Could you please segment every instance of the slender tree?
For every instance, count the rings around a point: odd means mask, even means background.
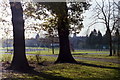
[[[109,40],[109,49],[110,53],[109,56],[112,56],[112,31],[113,31],[118,20],[117,19],[116,14],[115,10],[116,12],[115,7],[114,0],[112,2],[109,0],[101,0],[102,3],[101,4],[99,3],[95,0],[97,5],[96,5],[95,9],[96,15],[94,15],[95,20],[96,18],[99,19],[98,22],[94,22],[97,23],[101,23],[105,24],[105,28],[106,27]]]
[[[119,50],[120,46],[119,48],[120,42],[119,43],[120,39],[120,34],[118,28],[115,33],[115,41],[117,48],[116,46],[117,51],[117,55],[120,56]]]

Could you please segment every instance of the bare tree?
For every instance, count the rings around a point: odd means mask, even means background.
[[[118,20],[117,16],[116,15],[116,7],[114,1],[114,0],[113,1],[107,0],[101,0],[101,3],[97,2],[97,0],[95,0],[96,4],[97,4],[94,9],[95,13],[94,18],[98,21],[94,23],[97,24],[95,23],[100,23],[104,24],[107,30],[109,43],[109,48],[110,52],[109,56],[112,56],[112,33],[115,28],[116,24]]]

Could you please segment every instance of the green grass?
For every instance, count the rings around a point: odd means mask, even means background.
[[[117,56],[110,56],[107,54],[88,54],[84,55],[73,55],[76,57],[83,57],[96,58],[101,58],[114,60],[120,60],[120,58]]]
[[[92,50],[75,50],[75,51],[71,53],[75,54],[86,53],[109,53],[109,51],[104,51]]]
[[[29,51],[25,53],[32,54],[37,54],[48,55],[52,55],[53,53],[52,54],[52,49],[45,49],[47,50],[35,51]],[[54,54],[58,54],[59,53],[59,49],[55,49],[54,52]]]
[[[13,72],[3,73],[3,77],[8,78],[8,80],[71,80],[69,79],[76,80],[120,80],[120,78],[119,71],[116,69],[114,68],[119,68],[120,66],[120,64],[108,62],[93,61],[85,60],[75,59],[78,61],[85,64],[68,64],[70,63],[55,64],[47,63],[47,65],[45,66],[35,64],[37,63],[37,60],[35,55],[33,56],[27,55],[27,58],[31,66],[34,66],[35,68],[34,70],[38,72],[37,74],[31,72],[29,75],[29,73],[25,73]],[[115,60],[119,58],[115,56],[109,56],[106,54],[92,54],[90,55],[73,55],[76,57],[85,57],[98,58],[115,59]],[[51,62],[53,63],[57,58],[55,57],[45,56],[39,57],[39,62]],[[73,54],[96,53],[108,53],[108,51],[90,51],[78,50],[75,52],[73,52]],[[34,51],[28,52],[26,53],[33,54],[39,54],[44,55],[42,54],[52,55],[52,51],[53,50],[49,49],[49,52],[48,49],[45,51]],[[11,61],[12,59],[12,55],[8,54],[0,54],[0,61]],[[59,50],[57,49],[55,49],[55,54],[58,54]]]
[[[0,49],[5,49],[2,47],[0,47]]]
[[[119,68],[120,66],[120,64],[109,62],[96,61],[84,60],[77,59],[77,61],[79,61],[83,63],[96,65],[99,66],[112,67],[114,67]]]
[[[13,47],[0,47],[0,49],[13,49]]]
[[[11,61],[12,59],[12,55],[10,54],[0,54],[0,62]]]
[[[109,53],[109,51],[99,51],[85,50],[77,50],[74,52],[72,52],[73,56],[78,57],[84,57],[97,58],[102,58],[111,59],[115,59],[115,60],[120,58],[116,56],[109,56],[109,54],[86,54],[87,53]],[[35,54],[48,55],[52,55],[52,49],[48,49],[44,51],[33,51],[27,52],[25,53],[31,54]],[[55,51],[55,54],[59,54],[59,49],[55,49],[54,53]],[[85,56],[84,54],[85,53]],[[77,55],[74,55],[75,54]]]
[[[26,47],[26,49],[48,49],[48,48],[36,47]],[[13,49],[13,47],[0,47],[0,49],[8,49],[6,48],[10,49]]]
[[[51,55],[52,53],[53,55],[52,50],[51,48],[47,48],[37,47],[26,47],[26,49],[44,49],[46,50],[34,51],[26,51],[26,53],[31,54],[44,54],[47,55],[45,54]],[[54,51],[55,54],[58,54],[59,53],[59,49],[57,48],[55,48]],[[3,51],[0,51],[2,53],[13,53],[11,51],[7,52]],[[9,50],[10,49],[14,49],[12,47],[8,47]],[[1,47],[0,49],[7,49],[7,48],[3,48]]]
[[[119,80],[120,78],[118,72],[119,74],[118,70],[111,69],[107,69],[101,68],[92,67],[81,65],[73,64],[65,63],[63,64],[57,64],[46,66],[42,67],[44,66],[37,66],[37,68],[35,70],[39,72],[39,75],[30,74],[24,73],[25,74],[21,73],[10,73],[10,75],[7,74],[5,75],[11,78],[11,80],[71,80],[69,79],[76,80]]]
[[[87,51],[81,50],[77,50],[74,52],[72,52],[73,56],[78,57],[83,57],[96,58],[102,58],[109,59],[118,60],[118,58],[120,61],[120,58],[116,57],[118,56],[109,56],[109,54],[86,54],[87,53],[107,53],[110,51],[95,51],[85,50]],[[35,51],[25,52],[29,54],[34,54],[47,55],[53,55],[52,50],[50,49],[43,51]],[[55,54],[59,54],[59,49],[55,49],[54,53],[55,51]],[[85,56],[84,54],[85,53]],[[75,54],[76,54],[76,55],[75,56]]]
[[[74,64],[67,64],[63,63],[65,64],[61,64],[53,65],[45,68],[45,71],[44,69],[43,72],[51,74],[58,76],[60,76],[73,79],[74,80],[88,80],[92,79],[90,80],[95,79],[93,80],[99,79],[103,79],[104,80],[106,78],[107,79],[108,78],[112,80],[112,78],[116,77],[117,79],[118,75],[115,74],[117,74],[117,70],[105,69],[93,67],[86,66]],[[46,69],[47,68],[47,71]]]
[[[109,53],[109,51],[97,51],[85,50],[77,50],[71,53],[74,54],[78,54],[91,53]],[[41,54],[52,54],[52,49],[46,49],[45,51],[41,50],[43,51],[32,51],[26,53],[35,54],[39,52]],[[54,52],[55,50],[55,54],[59,54],[59,49],[55,49]]]
[[[115,60],[119,58],[116,56],[110,56],[107,54],[91,54],[87,55],[87,54],[84,55],[84,53],[108,53],[110,51],[100,51],[86,50],[77,50],[74,52],[72,52],[73,56],[78,57],[85,57],[96,58],[100,58],[111,59],[115,59]],[[46,50],[38,51],[33,51],[25,52],[29,54],[33,54],[46,55],[53,55],[52,50],[53,49],[49,49],[47,48]],[[59,54],[59,49],[56,48],[54,51],[55,54]],[[26,47],[30,49],[31,48],[32,49],[36,48],[37,49],[43,49],[40,47]],[[10,53],[11,53],[11,52],[10,51]],[[75,56],[75,54],[76,54],[76,55]]]
[[[46,48],[42,47],[26,47],[26,49],[49,49],[45,47]]]
[[[77,64],[61,63],[63,64],[52,64],[45,66],[35,65],[35,71],[39,72],[40,73],[36,75],[36,74],[21,73],[13,72],[8,74],[4,74],[3,72],[4,77],[11,78],[11,80],[71,80],[69,79],[76,80],[119,80],[120,78],[119,71],[115,69],[105,68],[96,67],[90,66],[85,65]],[[111,67],[119,67],[119,64],[104,62],[93,61],[81,60],[76,60],[87,64],[92,64],[100,66]],[[57,59],[53,57],[42,57],[43,60],[48,61],[54,62]],[[29,61],[33,60],[36,61],[35,58],[35,56],[27,56]]]
[[[114,68],[116,66],[117,67],[115,64],[117,63],[105,62],[97,61],[93,61],[85,60],[77,59],[75,60],[79,61],[87,63],[85,62],[90,63],[91,63],[99,65],[103,65],[103,66],[107,64],[110,66],[113,65]],[[12,55],[10,54],[0,54],[0,60],[3,61],[11,61],[12,59]],[[44,56],[40,56],[40,58],[42,58],[44,60],[48,61],[52,61],[52,62],[56,60],[57,58],[56,57]],[[29,61],[36,61],[36,56],[27,55],[28,62]]]
[[[109,51],[102,51],[90,50],[74,50],[76,51],[72,52],[72,54],[76,54],[85,53],[109,53]],[[51,48],[47,48],[39,47],[26,47],[26,49],[47,49],[44,51],[45,53],[50,51],[49,55],[50,54],[52,53],[52,52]],[[58,54],[58,52],[59,48],[55,48],[55,53]],[[5,46],[5,48],[1,47],[0,48],[1,49],[7,49]],[[8,49],[12,49],[14,48],[12,47],[8,47]],[[33,52],[34,54],[34,51],[31,51],[32,54]],[[27,52],[28,53],[30,53],[31,52]],[[36,50],[36,52],[37,52],[37,51]],[[42,51],[41,50],[41,52],[42,52]],[[56,51],[57,51],[57,52],[56,53]]]
[[[109,53],[109,51],[101,51],[89,50],[77,50],[71,53],[73,54],[77,54],[90,53]],[[41,50],[43,51],[32,51],[26,53],[35,54],[39,52],[41,54],[52,54],[52,49],[46,48],[46,50],[45,51]],[[55,54],[59,54],[59,49],[57,48],[53,51],[55,51]]]

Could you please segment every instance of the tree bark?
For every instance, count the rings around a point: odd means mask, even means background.
[[[110,53],[109,56],[112,56],[112,37],[110,33],[110,39],[109,44],[110,48],[108,49],[110,49]]]
[[[60,48],[58,57],[56,61],[54,62],[57,63],[77,63],[77,61],[75,61],[75,60],[72,56],[70,49],[69,36],[69,25],[67,17],[67,8],[66,6],[64,10],[66,11],[64,12],[60,11],[63,12],[59,15],[61,16],[58,16],[58,32],[59,38]]]
[[[112,37],[110,29],[108,27],[109,39],[109,49],[110,53],[109,56],[112,56]]]
[[[10,68],[14,70],[21,70],[19,71],[24,70],[22,71],[26,70],[25,71],[29,69],[30,69],[28,62],[26,58],[25,51],[25,42],[24,31],[24,27],[23,12],[22,7],[20,2],[10,2],[11,10],[12,14],[12,18],[13,30],[14,44],[13,43],[14,49],[14,50],[12,62]]]

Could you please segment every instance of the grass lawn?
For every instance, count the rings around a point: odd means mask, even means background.
[[[0,47],[0,49],[5,49],[2,47]]]
[[[0,49],[13,49],[13,47],[0,47]]]
[[[109,53],[109,51],[106,51],[102,50],[104,51],[92,50],[74,50],[76,51],[72,52],[72,54],[76,54],[87,53]],[[47,54],[45,53],[49,54],[48,53],[51,54],[52,54],[52,49],[50,48],[36,47],[26,47],[26,49],[45,49],[45,51],[42,50],[38,52],[40,52],[44,54]],[[59,48],[55,48],[54,50],[56,55],[57,53],[58,55],[59,49]],[[30,52],[26,52],[29,53],[33,54],[39,51],[28,51]],[[7,47],[4,48],[0,47],[0,49],[7,49]],[[13,47],[8,47],[8,49],[13,49]]]
[[[9,79],[5,79],[7,80],[118,80],[120,79],[119,75],[119,71],[114,69],[101,68],[97,67],[87,66],[77,64],[73,64],[66,63],[62,64],[54,64],[46,66],[42,66],[36,65],[37,68],[35,68],[35,71],[37,71],[37,74],[33,74],[35,73],[32,74],[32,72],[30,74],[26,73],[11,72],[10,74],[10,72],[6,74],[3,73],[3,76]]]
[[[74,52],[72,52],[73,56],[76,57],[83,57],[96,58],[102,58],[109,59],[118,60],[119,59],[120,61],[120,58],[116,56],[109,56],[109,54],[100,54],[103,53],[109,53],[109,51],[101,51],[87,50],[77,50]],[[52,50],[50,49],[48,49],[44,51],[35,51],[25,52],[29,54],[34,54],[47,55],[53,55]],[[59,54],[59,49],[55,49],[54,52],[54,54]],[[98,54],[85,54],[87,53],[100,53]]]
[[[26,49],[46,49],[48,48],[36,47],[26,47]],[[0,47],[0,49],[8,49],[6,48],[10,49],[13,49],[13,47]]]
[[[97,50],[93,49],[95,50],[76,50],[73,52],[71,53],[75,54],[86,53],[109,53],[109,51],[107,50],[103,50],[101,51]]]
[[[67,63],[57,64],[53,64],[53,62],[58,58],[54,57],[46,56],[39,57],[39,60],[36,59],[36,56],[31,55],[27,55],[27,59],[28,59],[30,65],[35,67],[34,72],[33,71],[29,73],[12,72],[10,71],[7,73],[4,72],[3,75],[4,80],[120,80],[120,74],[119,76],[120,69],[118,71],[118,69],[120,66],[120,64],[108,62],[92,61],[76,59],[81,64],[73,64]],[[108,53],[108,51],[99,51],[85,50],[87,51],[82,50],[78,50],[74,52],[72,52],[73,56],[78,57],[83,57],[100,58],[113,59],[115,60],[119,58],[115,56],[108,56],[108,54],[92,54],[86,55],[86,53]],[[25,53],[31,54],[52,55],[52,50],[47,48],[46,49],[45,51],[31,51]],[[13,60],[12,59],[12,55],[10,54],[0,54],[0,61],[4,62]],[[58,54],[59,50],[60,49],[55,49],[55,54]],[[38,65],[37,62],[43,63],[45,65]],[[37,49],[35,48],[31,48],[32,49]],[[27,49],[31,49],[29,48],[27,48]],[[41,49],[43,48],[38,48]],[[85,56],[84,54],[85,52]]]
[[[89,50],[74,50],[76,51],[72,52],[72,54],[83,54],[86,53],[84,54],[89,53],[109,53],[109,51],[101,51]],[[30,54],[35,54],[39,52],[41,54],[50,54],[48,55],[52,54],[52,49],[48,48],[46,48],[45,52],[44,50],[40,51],[32,51],[26,52]],[[55,54],[59,54],[59,48],[55,48],[54,50]]]
[[[118,60],[120,60],[120,57],[116,56],[110,56],[107,54],[87,54],[85,55],[72,55],[75,57],[81,57],[88,58],[86,57],[93,58],[100,58],[103,59],[101,58],[105,59]]]
[[[45,49],[47,50],[35,51],[29,51],[25,53],[32,54],[37,54],[45,55],[49,54],[47,55],[52,55],[53,53],[52,54],[52,49]],[[54,52],[54,54],[58,54],[59,53],[59,49],[55,49]]]
[[[88,50],[84,51],[86,50],[77,50],[74,52],[72,52],[73,56],[76,57],[83,57],[96,58],[103,58],[107,59],[120,60],[120,58],[116,56],[109,56],[109,54],[100,54],[103,53],[109,53],[109,51],[100,51]],[[52,50],[50,49],[48,49],[44,51],[33,51],[25,52],[29,54],[34,54],[47,55],[53,55]],[[55,49],[54,52],[54,54],[58,54],[59,53],[59,49]],[[98,54],[85,54],[87,53],[100,53]]]
[[[79,62],[82,62],[79,64],[73,64],[67,63],[57,64],[53,64],[53,63],[56,59],[56,57],[52,57],[46,56],[38,57],[40,58],[39,62],[44,62],[44,65],[39,65],[38,66],[37,61],[35,56],[27,56],[28,60],[30,64],[30,65],[35,67],[34,72],[32,71],[29,73],[12,72],[9,71],[8,73],[3,73],[3,78],[6,78],[3,80],[120,80],[120,76],[119,74],[120,70],[116,69],[119,68],[120,64],[113,63],[107,62],[91,61],[85,60],[81,60],[75,59]],[[5,54],[4,54],[2,58],[1,57],[0,59],[3,59],[3,58],[6,59],[1,61],[10,61],[11,59],[11,55]]]

